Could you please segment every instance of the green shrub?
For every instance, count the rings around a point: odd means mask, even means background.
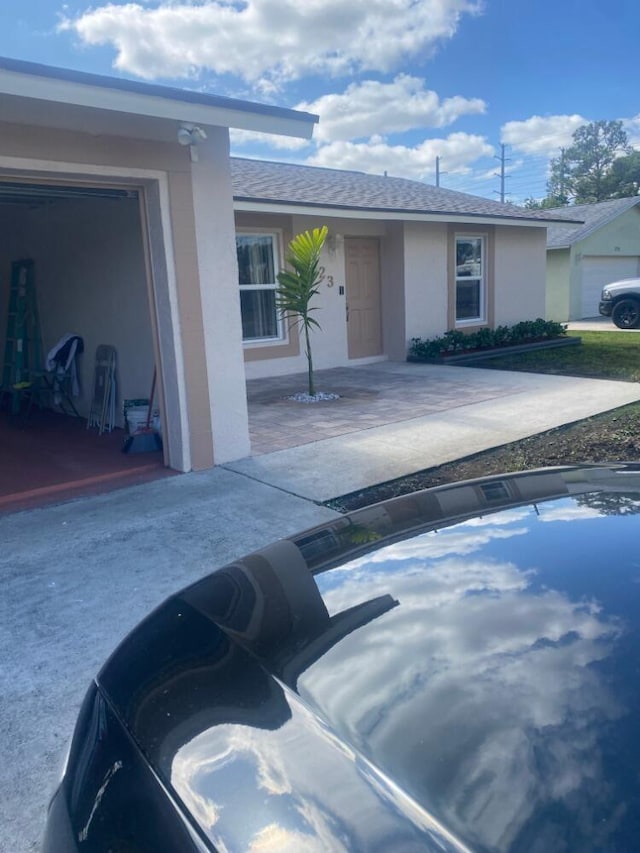
[[[466,333],[460,330],[449,330],[442,336],[429,339],[413,338],[409,346],[408,361],[423,361],[436,359],[444,355],[458,354],[463,352],[501,347],[556,338],[566,335],[567,327],[560,323],[537,318],[536,320],[522,321],[510,327],[500,325],[494,329],[482,328],[477,331]]]

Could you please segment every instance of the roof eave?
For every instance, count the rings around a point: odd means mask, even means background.
[[[0,58],[0,94],[30,99],[174,121],[183,121],[211,126],[230,127],[307,139],[311,137],[318,117],[309,113],[172,88],[88,74]]]
[[[418,211],[409,209],[364,207],[321,203],[270,200],[234,195],[234,207],[235,211],[254,212],[265,212],[301,214],[324,214],[332,217],[399,220],[411,221],[452,222],[468,223],[481,221],[486,224],[493,224],[523,226],[546,228],[548,221],[534,218],[500,216],[483,213],[452,211]]]

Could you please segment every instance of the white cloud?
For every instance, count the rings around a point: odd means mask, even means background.
[[[469,99],[457,96],[441,100],[436,92],[425,88],[424,80],[405,74],[400,74],[391,83],[369,80],[351,84],[343,93],[325,94],[314,101],[299,103],[296,108],[320,115],[320,123],[314,135],[320,141],[352,140],[367,137],[377,133],[384,134],[406,131],[417,128],[439,128],[451,124],[463,115],[485,113],[486,103],[478,98]]]
[[[522,121],[511,121],[504,124],[501,129],[501,141],[509,145],[527,155],[536,156],[553,157],[558,156],[560,148],[569,146],[573,143],[572,134],[589,120],[577,114],[572,115],[534,116]]]
[[[270,80],[284,81],[296,79],[308,73],[332,75],[353,73],[359,71],[389,71],[415,56],[423,57],[433,52],[440,41],[454,36],[463,15],[480,13],[483,0],[375,0],[308,0],[304,4],[291,0],[248,0],[242,3],[231,0],[163,0],[148,4],[134,3],[97,5],[76,17],[64,17],[60,29],[74,32],[87,45],[112,45],[117,52],[115,67],[146,79],[192,77],[204,68],[219,74],[234,74],[265,87]]]
[[[362,139],[420,128],[442,127],[455,122],[461,115],[485,113],[486,105],[482,99],[457,96],[441,100],[436,92],[425,88],[424,80],[401,73],[390,83],[368,80],[349,85],[344,92],[325,94],[314,101],[297,103],[295,109],[320,115],[320,122],[314,131],[313,143],[308,141],[247,131],[231,130],[231,140],[234,145],[266,144],[275,148],[289,150],[301,150],[310,145]]]
[[[628,135],[628,140],[630,145],[635,148],[640,148],[640,113],[634,117],[626,119],[622,119],[624,129]]]
[[[323,146],[306,161],[311,165],[381,174],[386,170],[390,175],[414,179],[434,179],[436,157],[441,156],[441,168],[449,173],[469,173],[470,164],[481,158],[493,155],[495,150],[482,136],[454,132],[445,138],[428,139],[414,147],[402,145],[391,145],[377,135],[365,142],[356,143],[344,141],[334,142]]]

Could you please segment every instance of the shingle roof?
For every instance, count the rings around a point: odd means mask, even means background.
[[[553,224],[548,227],[547,236],[547,249],[567,248],[588,236],[640,202],[640,197],[627,198],[610,200],[591,204],[577,205],[547,210],[546,212],[552,214],[563,213],[574,218],[583,220],[583,224]]]
[[[234,198],[239,201],[267,202],[277,204],[297,204],[302,206],[383,212],[463,215],[475,217],[540,221],[567,221],[567,210],[559,214],[555,212],[528,210],[515,206],[406,179],[349,171],[231,157],[231,164]]]

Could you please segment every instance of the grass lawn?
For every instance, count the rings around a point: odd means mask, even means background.
[[[583,332],[569,332],[570,336],[582,338],[582,345],[563,348],[533,351],[528,353],[498,356],[468,366],[486,368],[612,379],[626,381],[640,381],[640,333],[615,331],[616,332],[585,331]]]

